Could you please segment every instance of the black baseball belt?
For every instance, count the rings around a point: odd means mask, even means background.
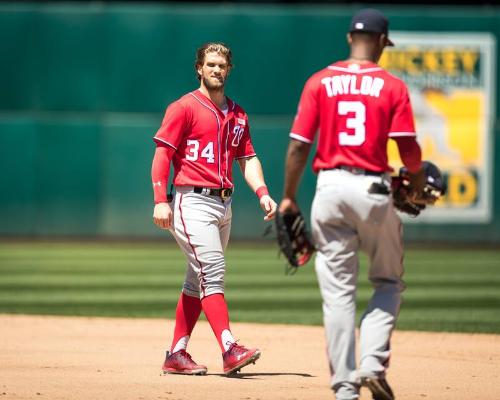
[[[223,200],[225,200],[229,198],[233,193],[233,189],[231,188],[220,188],[216,189],[212,188],[197,187],[193,187],[193,192],[200,194],[219,197]]]
[[[335,167],[323,169],[324,170],[336,170],[334,169],[346,171],[356,175],[377,176],[381,176],[385,174],[385,172],[383,171],[374,171],[347,165],[340,165]]]
[[[368,170],[361,168],[350,166],[344,165],[340,165],[332,168],[322,170],[333,170],[335,169],[340,170],[347,171],[353,174],[358,175],[372,176],[383,177],[385,174],[385,172],[376,171]],[[368,189],[368,193],[375,194],[390,195],[390,188],[383,182],[373,182]]]

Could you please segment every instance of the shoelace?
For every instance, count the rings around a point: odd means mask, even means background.
[[[186,351],[185,350],[181,350],[181,355],[183,355],[190,359],[191,360],[192,360],[192,356]]]
[[[247,351],[247,350],[244,346],[237,343],[239,341],[235,341],[237,342],[232,343],[229,350],[237,349],[245,351]]]

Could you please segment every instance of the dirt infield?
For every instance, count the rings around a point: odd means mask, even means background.
[[[259,345],[263,354],[257,364],[249,366],[236,378],[228,378],[221,375],[221,355],[210,328],[206,322],[200,322],[195,330],[189,349],[195,360],[208,366],[209,375],[200,377],[175,376],[159,374],[166,342],[170,339],[173,322],[154,319],[118,319],[0,315],[0,399],[72,399],[110,399],[227,400],[303,400],[334,399],[328,387],[329,375],[324,351],[325,345],[322,327],[242,324],[232,324],[232,329],[245,345]],[[476,335],[408,332],[394,332],[392,365],[388,376],[398,399],[496,400],[500,398],[500,335]],[[368,400],[372,396],[363,388],[361,399]]]

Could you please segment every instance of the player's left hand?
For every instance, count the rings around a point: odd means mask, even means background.
[[[263,195],[260,199],[260,203],[261,207],[265,213],[265,215],[264,220],[267,221],[272,220],[275,216],[277,207],[277,203],[268,195]]]
[[[287,197],[283,198],[279,206],[279,212],[284,214],[285,213],[291,213],[295,214],[300,212],[299,208],[295,200],[296,199],[288,198],[290,197]]]

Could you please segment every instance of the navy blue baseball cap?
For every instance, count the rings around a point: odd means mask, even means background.
[[[368,32],[381,34],[385,34],[387,39],[386,45],[390,46],[394,46],[394,44],[388,37],[388,28],[389,24],[388,20],[379,10],[368,8],[358,11],[352,18],[349,33],[358,32]]]

